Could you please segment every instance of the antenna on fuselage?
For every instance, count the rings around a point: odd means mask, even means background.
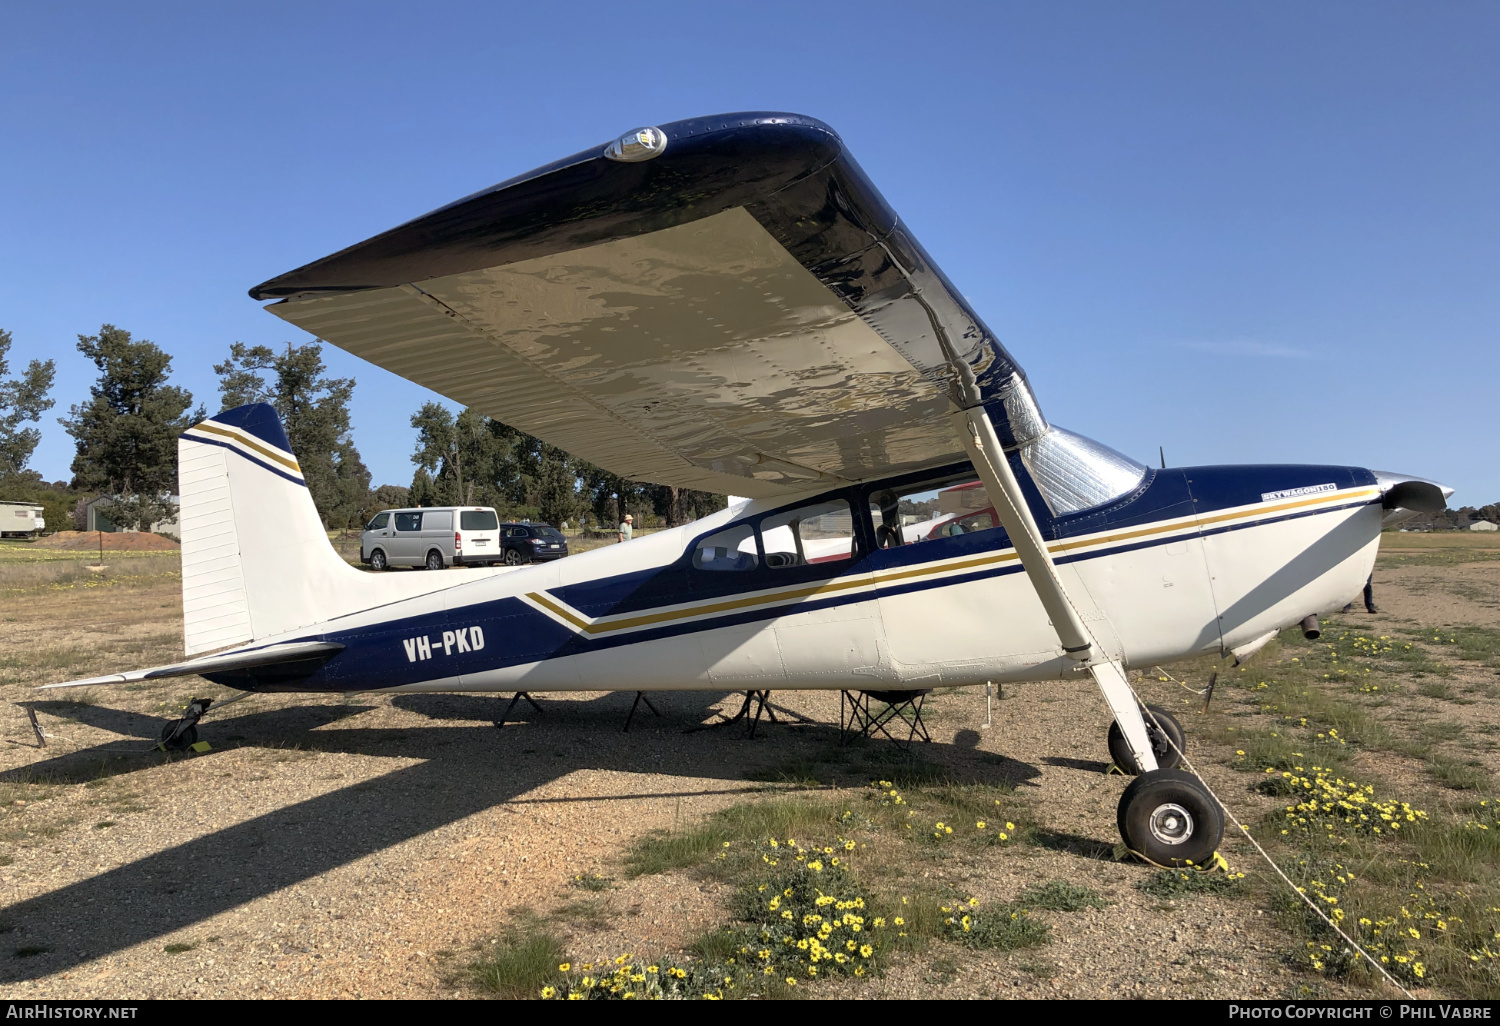
[[[1160,462],[1161,468],[1165,470],[1166,465],[1163,446],[1159,446]]]

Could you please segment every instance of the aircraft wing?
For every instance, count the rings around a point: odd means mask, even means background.
[[[890,209],[831,128],[810,117],[747,112],[646,128],[493,187],[255,287],[253,298],[279,300],[268,309],[315,336],[630,479],[751,496],[803,491],[961,460],[965,452],[947,417],[956,409],[985,404],[1007,447],[1047,431],[1018,366]]]

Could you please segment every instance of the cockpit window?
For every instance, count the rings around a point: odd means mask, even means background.
[[[762,543],[767,568],[783,568],[848,560],[855,554],[852,512],[847,500],[835,499],[770,516],[761,522]]]
[[[966,475],[952,476],[895,489],[883,488],[869,493],[869,506],[878,548],[893,548],[909,544],[989,530],[998,526],[998,519],[983,483],[971,472]]]
[[[753,527],[749,524],[740,524],[700,540],[694,552],[693,565],[698,569],[716,571],[740,571],[753,569],[759,564]]]

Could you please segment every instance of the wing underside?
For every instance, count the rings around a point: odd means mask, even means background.
[[[256,298],[282,298],[270,311],[329,342],[631,479],[755,496],[831,486],[964,458],[947,415],[983,403],[1007,445],[1023,444],[1047,431],[1019,368],[908,234],[827,125],[795,115],[747,114],[662,125],[665,150],[641,163],[610,159],[603,146],[473,196],[256,288]]]

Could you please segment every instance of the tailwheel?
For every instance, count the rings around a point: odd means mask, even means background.
[[[1142,774],[1132,781],[1122,794],[1118,808],[1117,820],[1122,839],[1129,849],[1153,863],[1165,866],[1208,865],[1221,842],[1224,828],[1223,811],[1204,785],[1191,774],[1179,769],[1161,769]]]
[[[183,725],[182,719],[168,721],[164,726],[159,737],[159,747],[167,751],[185,751],[198,741],[198,733],[196,724]]]
[[[199,698],[192,698],[188,704],[185,717],[168,721],[163,727],[156,748],[167,752],[186,751],[198,742],[197,723],[213,703],[213,699]]]
[[[1145,717],[1147,733],[1159,768],[1167,769],[1179,766],[1185,747],[1185,737],[1183,729],[1177,720],[1163,708],[1155,706],[1147,706],[1151,715]],[[1118,723],[1111,723],[1108,733],[1108,748],[1113,761],[1125,774],[1134,775],[1140,774],[1140,769]]]

